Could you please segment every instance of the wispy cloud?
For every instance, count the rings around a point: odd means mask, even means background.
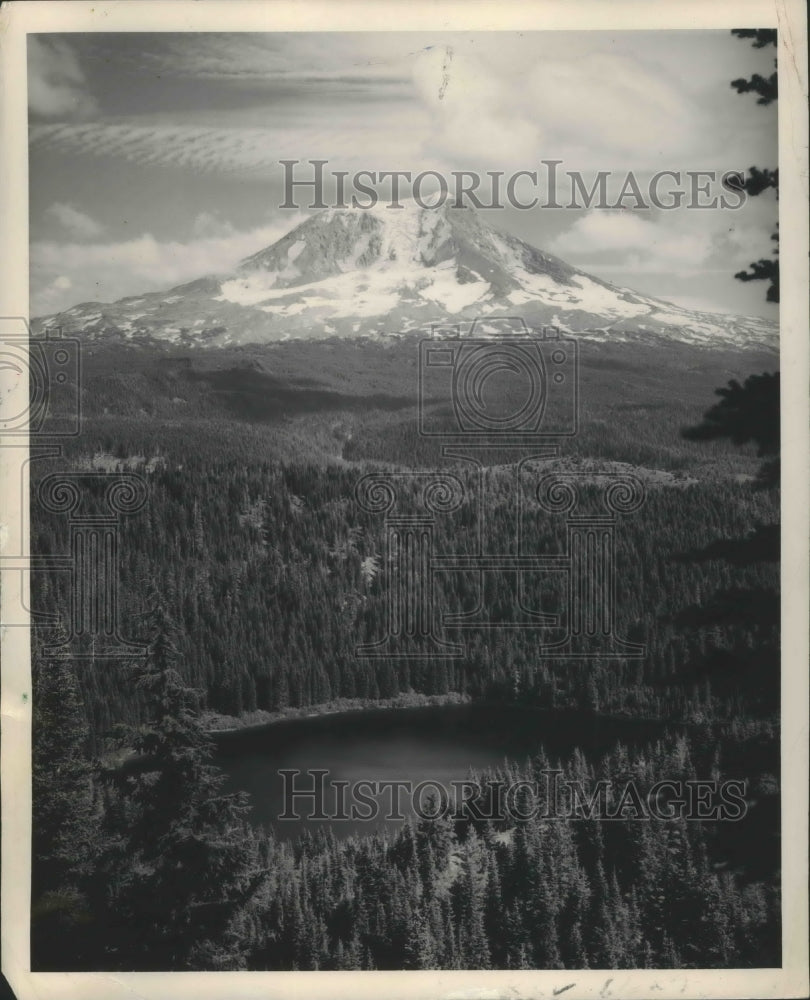
[[[728,81],[757,67],[755,52],[722,32],[372,32],[31,36],[30,47],[32,202],[32,280],[38,310],[62,308],[82,298],[110,299],[215,270],[271,241],[262,237],[229,256],[246,235],[231,226],[252,219],[251,198],[273,205],[282,179],[281,159],[302,160],[299,177],[312,176],[305,160],[327,159],[331,170],[360,171],[539,170],[543,159],[562,159],[561,171],[581,171],[590,186],[595,170],[648,176],[657,171],[745,169],[750,163],[772,165],[775,157],[775,114],[735,95]],[[776,207],[762,196],[737,213],[691,212],[583,216],[577,211],[527,224],[512,217],[506,227],[594,272],[660,274],[661,285],[724,267],[732,273],[769,252]],[[139,212],[144,236],[129,239],[128,228]],[[732,280],[727,299],[748,290]],[[109,227],[101,234],[92,215]]]
[[[89,128],[38,126],[32,140],[52,148],[120,156],[137,163],[171,165],[209,171],[258,169],[283,157],[324,157],[346,169],[349,159],[371,169],[422,169],[433,166],[530,169],[543,157],[561,158],[576,169],[643,169],[745,166],[764,121],[739,101],[736,116],[707,99],[707,93],[722,101],[734,98],[727,79],[715,80],[710,64],[684,47],[646,34],[643,43],[605,37],[603,33],[469,34],[335,33],[171,35],[109,43],[109,56],[117,52],[134,95],[138,79],[146,85],[140,107],[135,96]],[[78,86],[81,71],[68,49],[65,71]],[[105,62],[96,51],[93,66]]]
[[[327,34],[297,32],[260,34],[229,33],[163,36],[146,58],[169,75],[234,82],[243,81],[276,83],[281,80],[306,82],[329,81],[352,83],[394,84],[408,81],[410,76],[406,61],[410,48],[403,35],[361,35],[337,32]]]
[[[286,158],[305,160],[319,158],[329,159],[332,169],[341,166],[391,168],[416,161],[418,147],[413,136],[413,114],[399,116],[388,109],[376,120],[364,114],[344,115],[339,123],[324,120],[285,127],[214,127],[165,122],[145,123],[44,123],[31,127],[29,137],[32,149],[45,148],[66,153],[116,157],[144,166],[157,165],[206,172],[249,172],[278,167],[279,160]]]
[[[29,109],[33,114],[51,118],[60,117],[83,118],[98,112],[97,103],[86,88],[85,77],[75,53],[69,44],[64,39],[47,36],[28,35],[28,91]]]

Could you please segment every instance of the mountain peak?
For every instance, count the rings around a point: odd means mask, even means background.
[[[472,208],[425,208],[403,200],[401,209],[379,204],[371,208],[329,208],[309,217],[273,244],[242,260],[232,273],[193,281],[164,293],[146,293],[108,305],[88,303],[44,320],[40,325],[96,337],[142,338],[209,346],[342,336],[388,336],[428,330],[433,323],[469,324],[475,318],[510,315],[522,318],[530,328],[553,326],[576,336],[610,340],[671,340],[723,347],[776,348],[777,328],[766,321],[691,311],[611,284],[579,270],[516,237],[500,232]]]
[[[429,267],[439,264],[451,254],[455,242],[486,231],[471,209],[423,208],[408,200],[398,208],[379,204],[369,208],[330,208],[313,215],[276,243],[243,260],[238,267],[240,272],[260,270],[277,272],[281,277],[281,286],[305,283],[309,279],[317,280],[327,275],[375,266],[401,265],[407,262]]]

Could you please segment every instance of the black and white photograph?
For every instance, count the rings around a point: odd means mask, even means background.
[[[28,106],[3,178],[28,193],[8,217],[24,226],[0,320],[3,535],[3,970],[17,996],[174,996],[173,973],[264,973],[211,980],[213,995],[332,994],[333,983],[376,983],[367,995],[462,996],[804,996],[807,986],[807,494],[806,131],[794,98],[807,88],[805,13],[757,18],[768,5],[741,3],[727,21],[553,21],[440,16],[409,20],[404,6],[341,20],[339,10],[295,24],[257,3],[243,25],[219,4],[166,4],[164,25],[124,4],[20,4],[16,41],[2,55]]]

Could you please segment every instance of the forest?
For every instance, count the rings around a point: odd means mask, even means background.
[[[226,793],[215,765],[212,729],[244,719],[349,700],[356,705],[419,696],[451,696],[683,723],[687,736],[670,736],[632,754],[618,745],[604,760],[586,760],[580,752],[562,763],[564,771],[587,785],[602,775],[631,775],[643,786],[657,780],[720,773],[728,759],[774,761],[780,716],[778,478],[757,476],[763,459],[778,453],[778,437],[733,436],[722,422],[683,438],[712,401],[705,374],[679,398],[661,396],[671,373],[641,366],[635,353],[604,357],[586,378],[603,387],[591,394],[581,436],[554,467],[582,475],[582,510],[599,510],[594,470],[632,469],[645,483],[644,505],[616,523],[616,632],[645,646],[644,658],[557,659],[538,654],[538,631],[447,628],[445,637],[465,643],[459,659],[358,658],[355,647],[379,639],[385,628],[386,536],[384,519],[356,503],[356,483],[367,473],[429,468],[453,473],[464,486],[464,500],[453,512],[435,517],[434,542],[437,553],[470,551],[480,512],[470,467],[442,459],[415,431],[413,407],[320,400],[293,415],[256,414],[244,381],[258,378],[262,393],[268,390],[256,366],[239,367],[238,390],[207,368],[207,359],[174,368],[144,360],[128,368],[128,391],[110,384],[107,355],[91,364],[83,436],[66,447],[61,468],[48,460],[32,463],[31,496],[37,497],[45,477],[64,468],[105,474],[83,480],[85,511],[102,511],[105,485],[116,472],[137,472],[148,486],[148,499],[141,511],[118,519],[118,579],[121,635],[142,644],[145,655],[127,660],[105,659],[81,636],[68,642],[65,627],[34,630],[34,863],[33,863],[32,966],[39,969],[163,969],[631,968],[763,966],[779,964],[779,865],[729,864],[729,836],[722,823],[563,821],[508,824],[410,821],[398,830],[341,840],[329,831],[305,835],[298,843],[250,823],[250,803],[243,794]],[[492,551],[509,552],[515,537],[515,496],[522,489],[508,464],[493,462],[485,471],[488,501],[483,514]],[[479,600],[508,615],[515,594],[497,578],[482,596],[477,575],[463,571],[437,573],[435,600],[444,613],[468,612]],[[566,545],[565,518],[526,504],[522,544],[532,553],[560,554]],[[63,514],[32,506],[32,551],[45,555],[70,551],[70,522]],[[71,579],[68,573],[35,573],[32,606],[70,621]],[[565,597],[553,574],[526,574],[524,598],[532,607],[560,611]],[[751,767],[757,795],[778,803],[778,777],[763,765]],[[604,375],[623,380],[635,371],[640,389],[631,405],[605,389]],[[535,759],[509,763],[513,780],[544,768],[542,750]],[[173,413],[167,393],[194,400],[201,412]],[[402,489],[402,511],[418,509],[416,486]],[[134,770],[116,766],[123,757],[135,755],[143,765]]]
[[[150,476],[150,499],[143,511],[122,524],[120,551],[127,635],[139,639],[137,603],[151,582],[164,594],[180,627],[186,680],[204,693],[204,708],[227,715],[326,703],[340,698],[381,699],[412,691],[433,695],[455,691],[479,697],[507,695],[553,707],[585,706],[606,711],[685,720],[769,719],[778,709],[778,566],[766,560],[740,564],[722,557],[717,540],[755,537],[758,525],[773,524],[779,513],[772,493],[718,484],[650,488],[642,509],[619,524],[616,533],[616,601],[618,634],[647,645],[648,656],[638,661],[559,661],[536,658],[537,634],[531,631],[468,634],[464,660],[363,660],[355,656],[355,646],[382,635],[385,598],[383,518],[359,510],[353,495],[361,470],[226,462],[208,470],[191,459],[180,469],[157,468]],[[119,722],[138,723],[143,708],[117,662],[76,661],[82,693],[95,741]],[[508,551],[514,532],[514,511],[508,495],[508,471],[496,472],[503,480],[503,501],[487,510],[488,533],[494,550]],[[474,573],[442,574],[438,603],[450,612],[473,607],[479,591]],[[532,550],[547,553],[562,552],[564,519],[538,510],[526,523]],[[459,548],[469,534],[472,500],[453,515],[436,521],[436,550]],[[53,515],[38,537],[38,551],[58,553],[67,547],[66,519]],[[560,606],[559,586],[538,574],[526,582],[528,598],[546,609]],[[43,604],[68,612],[67,579],[52,583],[43,578]],[[505,582],[496,581],[504,590],[486,596],[507,608],[512,599]],[[720,608],[734,594],[743,594],[749,605]],[[706,609],[717,604],[717,619]]]
[[[152,718],[133,734],[133,746],[148,759],[141,770],[94,776],[82,749],[86,728],[76,685],[60,660],[39,680],[39,735],[35,752],[35,850],[32,955],[36,969],[274,969],[701,968],[779,964],[779,904],[777,870],[727,864],[720,823],[671,820],[601,822],[577,817],[510,821],[438,818],[405,823],[396,833],[337,839],[327,827],[290,844],[248,824],[244,794],[223,794],[220,776],[211,765],[212,743],[197,710],[199,695],[180,678],[177,631],[158,596],[151,593],[149,653],[132,678],[152,706]],[[496,774],[474,776],[479,783],[529,781],[555,767],[590,794],[599,778],[633,780],[642,792],[659,780],[693,780],[698,756],[689,739],[669,737],[633,755],[620,745],[595,764],[577,752],[561,766],[541,754]]]

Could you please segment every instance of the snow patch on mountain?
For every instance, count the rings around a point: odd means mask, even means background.
[[[595,339],[655,341],[659,339],[722,347],[776,348],[779,336],[775,325],[762,320],[691,311],[591,276],[515,237],[495,230],[473,209],[422,209],[410,201],[398,209],[380,205],[372,209],[328,209],[308,218],[275,243],[246,258],[231,273],[201,278],[162,293],[148,292],[110,304],[91,302],[34,322],[34,329],[61,328],[89,339],[113,338],[159,340],[192,346],[261,343],[300,338],[369,336],[379,338],[428,332],[432,324],[460,324],[487,317],[518,316],[533,330],[553,325],[574,336]]]

